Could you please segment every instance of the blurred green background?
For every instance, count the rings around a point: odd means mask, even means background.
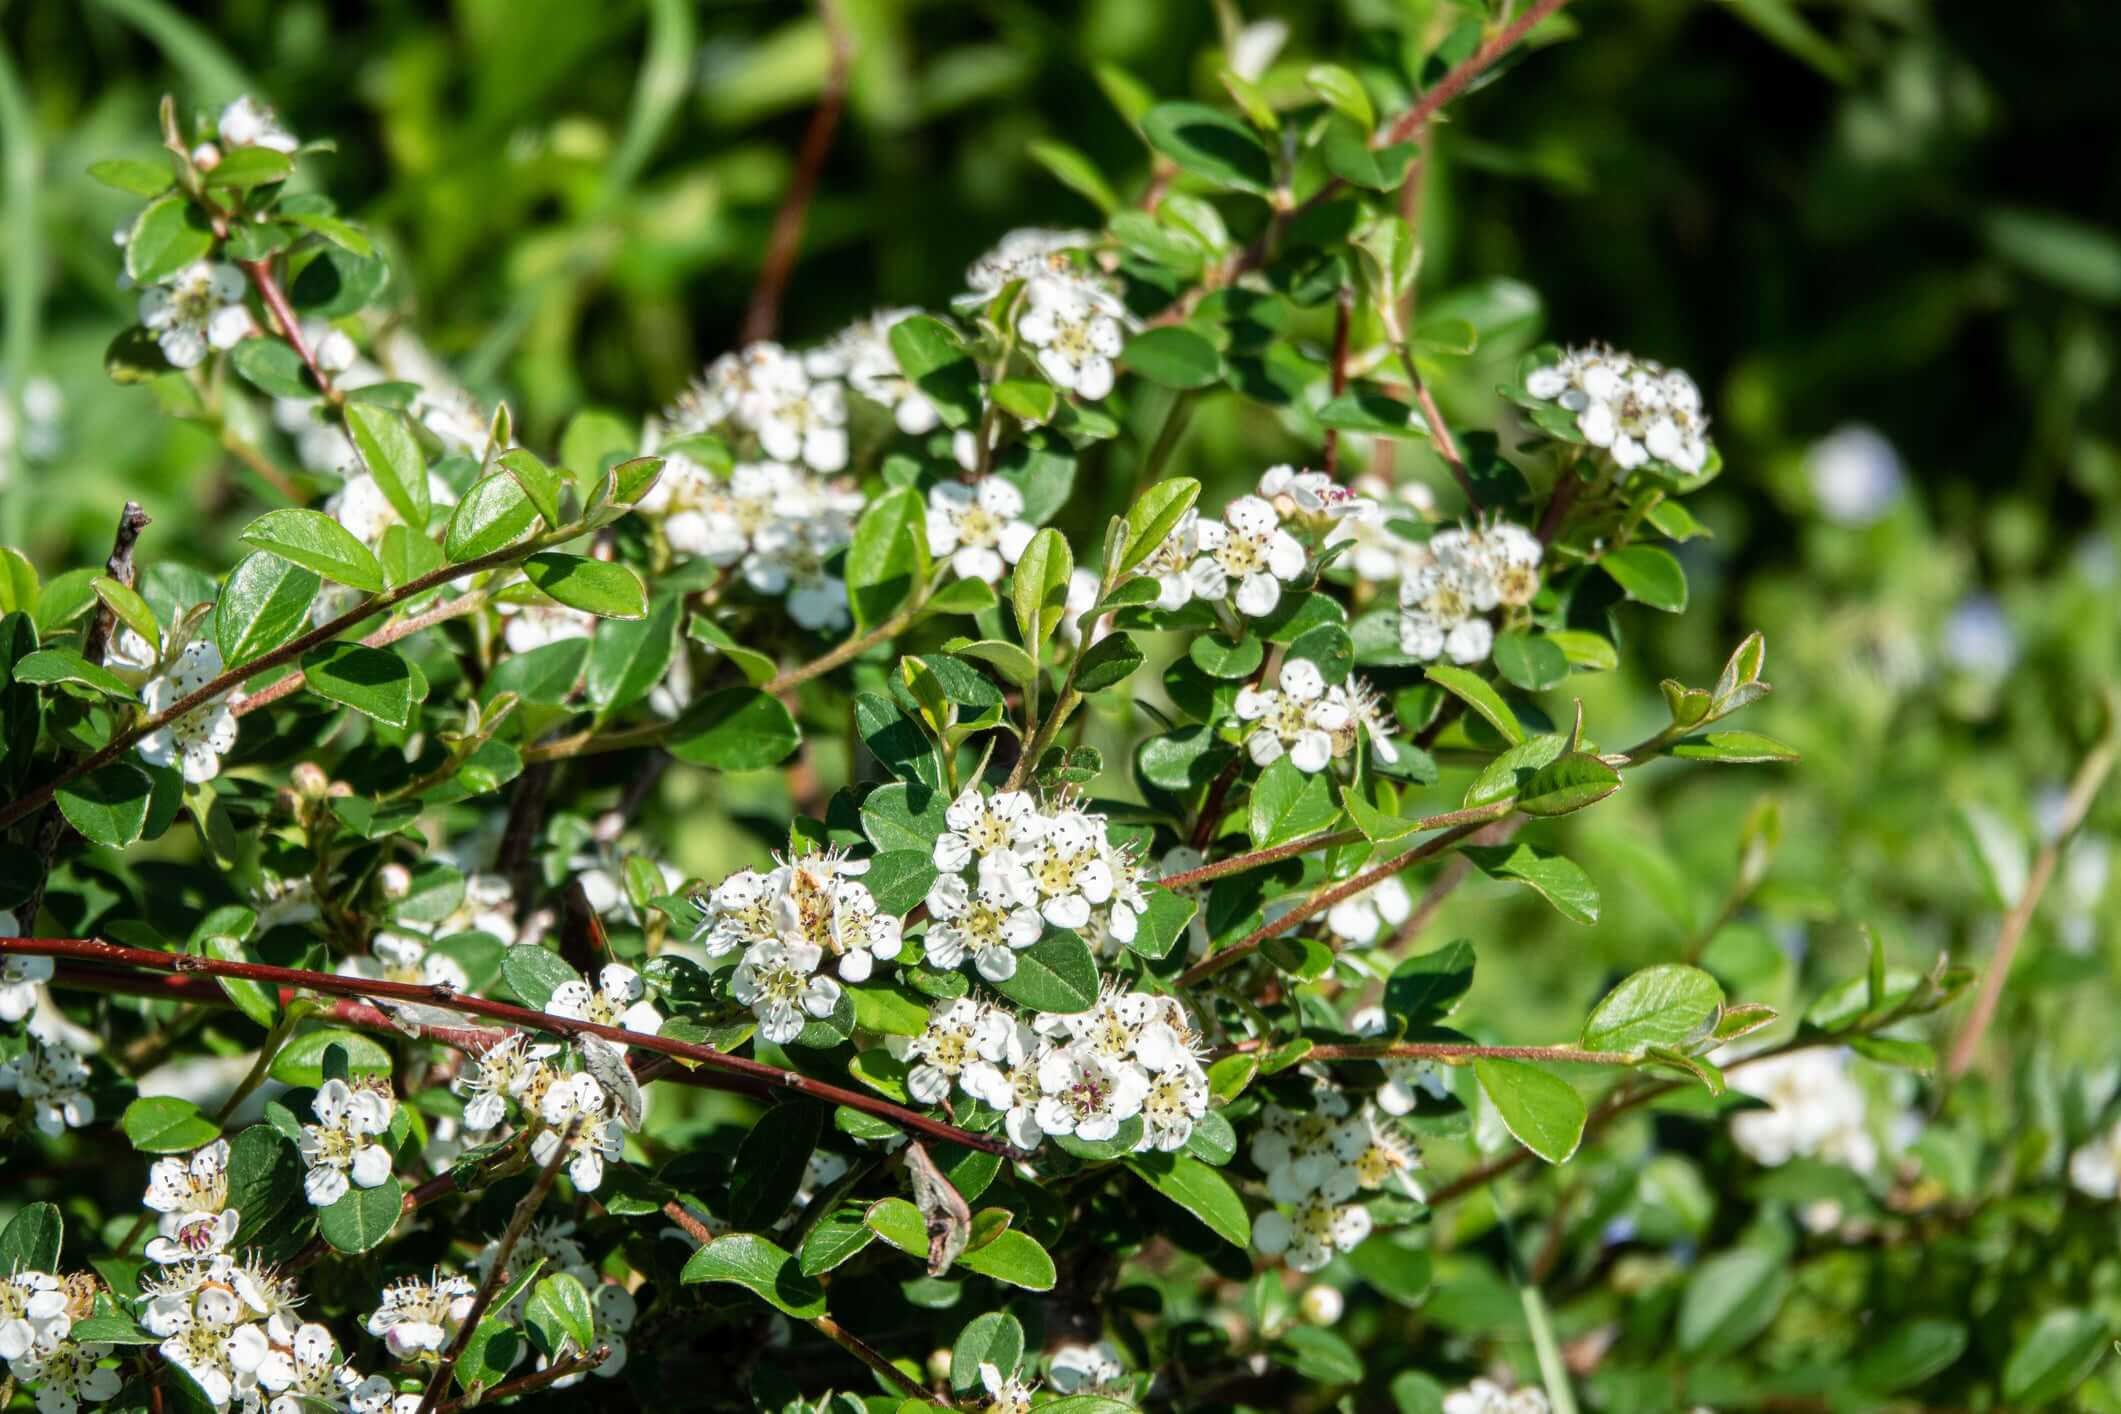
[[[2055,794],[2097,726],[2099,685],[2116,680],[2114,313],[2121,296],[2121,199],[2111,86],[2121,15],[2091,3],[2006,7],[1872,0],[1793,8],[1780,1],[1580,0],[1509,73],[1463,100],[1433,136],[1421,206],[1423,307],[1467,296],[1520,313],[1496,344],[1440,374],[1445,409],[1465,428],[1499,424],[1491,367],[1534,339],[1611,340],[1692,371],[1707,391],[1730,472],[1692,503],[1715,537],[1685,546],[1697,607],[1679,621],[1632,609],[1630,666],[1589,704],[1611,737],[1656,720],[1658,676],[1705,680],[1744,630],[1765,629],[1777,694],[1753,723],[1801,746],[1808,763],[1776,775],[1666,770],[1616,807],[1646,864],[1617,871],[1595,953],[1605,966],[1648,960],[1714,917],[1742,818],[1768,783],[1787,795],[1782,855],[1740,921],[1852,965],[1855,921],[1876,922],[1908,958],[1979,951]],[[457,5],[17,0],[3,9],[7,371],[51,380],[62,406],[15,435],[4,525],[46,570],[101,558],[117,504],[139,494],[158,520],[153,544],[218,569],[247,514],[277,502],[205,433],[154,416],[148,392],[107,383],[100,353],[131,312],[106,235],[135,205],[83,175],[100,157],[154,155],[154,104],[164,91],[205,110],[244,88],[268,97],[298,134],[336,139],[330,189],[387,239],[406,317],[485,399],[507,396],[534,444],[583,406],[651,412],[736,336],[772,217],[829,65],[828,33],[814,9],[791,5],[462,0]],[[1028,156],[1042,136],[1083,148],[1127,197],[1145,180],[1148,154],[1099,81],[1117,67],[1161,96],[1222,97],[1214,77],[1235,24],[1280,20],[1289,32],[1266,84],[1324,57],[1358,67],[1388,110],[1403,100],[1406,62],[1470,15],[1440,0],[1220,8],[1210,3],[936,4],[840,0],[853,47],[852,84],[783,310],[785,338],[816,339],[877,304],[942,304],[972,256],[1017,224],[1094,224],[1098,214]],[[1226,395],[1197,416],[1172,466],[1226,495],[1271,461],[1308,453],[1266,410]],[[2076,953],[2053,953],[2066,976],[2101,969],[2104,844],[2077,875]],[[1125,437],[1086,461],[1078,530],[1119,500],[1140,447]],[[1561,926],[1525,904],[1518,946],[1533,950]],[[1626,849],[1601,811],[1591,854]],[[1467,890],[1467,911],[1516,898]],[[1584,978],[1553,979],[1577,1006]]]

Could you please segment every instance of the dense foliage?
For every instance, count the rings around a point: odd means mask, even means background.
[[[2121,1313],[2115,1070],[2083,1003],[2111,999],[2099,793],[2116,751],[2112,542],[2040,549],[2106,489],[2112,453],[2075,423],[2104,378],[2105,334],[2073,308],[2026,300],[2013,337],[2053,367],[2030,485],[1984,508],[1977,546],[2007,594],[1972,591],[1928,529],[1895,443],[1863,424],[1782,453],[1765,431],[1845,354],[1825,323],[1700,382],[1666,361],[1674,298],[1571,300],[1602,328],[1547,319],[1536,245],[1498,247],[1455,210],[1458,183],[1568,182],[1569,147],[1487,146],[1446,119],[1562,125],[1549,94],[1507,118],[1476,90],[1612,52],[1595,10],[1429,11],[1183,30],[1194,69],[1098,61],[979,232],[948,228],[879,157],[879,200],[925,230],[867,280],[832,249],[875,216],[827,155],[839,114],[878,135],[988,100],[1042,62],[1044,40],[832,4],[769,38],[659,2],[622,126],[540,124],[528,106],[618,18],[464,7],[482,61],[464,113],[446,121],[433,30],[375,19],[379,122],[319,136],[251,87],[211,37],[150,0],[109,4],[184,70],[142,143],[143,94],[68,131],[118,226],[111,248],[68,203],[43,222],[21,77],[0,63],[12,164],[8,527],[28,549],[0,549],[0,1085],[15,1093],[0,1244],[0,1407],[454,1409],[495,1398],[712,1409],[1349,1408],[1444,1410],[2121,1406],[2100,1359]],[[1906,97],[1920,59],[1868,21],[1835,46],[1779,3],[1732,9],[1828,77],[1881,76],[1841,155],[1890,165],[1921,125],[1976,121],[1949,62],[1927,118]],[[2092,301],[2121,296],[2117,246],[2064,217],[1999,207],[1981,233],[2000,263]],[[59,325],[99,366],[93,398],[27,375],[46,243],[120,295]],[[741,324],[697,373],[666,297],[742,252]],[[788,136],[657,166],[693,75],[714,126],[794,106]],[[1748,531],[1775,504],[1810,517],[1793,570]],[[1621,269],[1661,258],[1631,215],[1602,233]],[[123,479],[73,475],[79,440],[129,451]],[[966,125],[968,179],[1024,134]],[[1508,257],[1482,279],[1438,278],[1464,240]],[[299,65],[323,16],[295,6],[278,38]],[[942,49],[907,93],[897,40]],[[34,12],[19,32],[51,41],[80,20]]]

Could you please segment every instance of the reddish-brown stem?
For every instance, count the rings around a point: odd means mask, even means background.
[[[1557,535],[1580,489],[1581,478],[1573,464],[1564,465],[1560,479],[1550,494],[1549,500],[1537,529],[1537,537],[1542,545],[1550,545]]]
[[[992,1153],[1007,1154],[1005,1145],[882,1099],[702,1045],[598,1023],[559,1016],[517,1005],[459,993],[451,988],[355,977],[119,946],[96,939],[0,937],[0,953],[37,955],[153,971],[229,977],[359,999],[382,999],[414,1003],[491,1019],[529,1030],[569,1036],[590,1036],[707,1067],[868,1113],[922,1134]]]
[[[845,102],[853,46],[836,0],[818,0],[818,10],[827,36],[830,53],[825,84],[802,141],[791,183],[776,213],[767,248],[739,337],[744,344],[771,338],[777,330],[782,297],[797,254],[811,201]]]
[[[345,400],[316,358],[301,331],[298,319],[272,271],[271,257],[257,261],[239,261],[238,266],[246,275],[278,325],[284,338],[297,354],[316,382],[324,400],[333,407],[339,407]]]
[[[1358,828],[1310,835],[1284,844],[1206,864],[1196,869],[1165,877],[1158,881],[1163,887],[1175,889],[1192,887],[1311,852],[1356,843],[1366,838]]]
[[[419,613],[386,625],[362,639],[361,643],[368,647],[382,647],[435,624],[472,613],[484,604],[483,596],[476,594],[466,594],[437,604]],[[239,717],[279,700],[301,689],[307,678],[303,672],[296,671],[233,704],[231,711]]]
[[[610,1347],[600,1345],[594,1350],[557,1361],[545,1369],[500,1383],[474,1397],[470,1395],[443,1403],[434,1410],[434,1414],[459,1414],[476,1406],[499,1403],[514,1396],[536,1392],[584,1369],[600,1365],[610,1356]]]
[[[1242,960],[1270,939],[1291,931],[1307,919],[1371,887],[1386,878],[1449,849],[1497,817],[1498,811],[1511,809],[1510,801],[1497,806],[1435,818],[1446,821],[1467,816],[1475,817],[1385,863],[1320,892],[1285,915],[1265,925],[1230,946],[1211,954],[1188,969],[1177,979],[1180,987],[1192,986]]]
[[[1354,293],[1352,287],[1343,285],[1340,290],[1336,302],[1331,371],[1331,394],[1337,398],[1345,392],[1348,380],[1348,359],[1350,330]],[[1338,428],[1328,427],[1323,435],[1322,468],[1329,476],[1337,474],[1340,448],[1340,433]]]
[[[1349,1061],[1395,1059],[1419,1059],[1454,1062],[1488,1058],[1631,1067],[1641,1059],[1634,1053],[1585,1050],[1568,1046],[1492,1045],[1439,1043],[1359,1042],[1355,1043],[1314,1045],[1306,1054],[1307,1061]],[[1265,1049],[1272,1043],[1255,1038],[1239,1042],[1228,1049],[1234,1053]]]

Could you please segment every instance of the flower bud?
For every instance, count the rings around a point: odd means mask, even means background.
[[[322,768],[313,762],[300,762],[291,771],[291,781],[294,789],[304,798],[314,800],[323,798],[331,782]]]
[[[952,1352],[946,1348],[939,1347],[932,1351],[927,1361],[927,1372],[932,1380],[945,1380],[950,1376],[952,1361]]]
[[[212,143],[202,143],[194,148],[189,155],[193,165],[203,171],[210,171],[220,164],[222,154],[217,146]]]
[[[410,893],[412,882],[410,872],[403,865],[392,863],[383,866],[378,872],[379,887],[384,897],[394,901],[406,898]]]
[[[1305,1319],[1317,1326],[1331,1326],[1338,1321],[1344,1310],[1344,1298],[1336,1288],[1318,1283],[1305,1290],[1300,1300],[1300,1306]]]

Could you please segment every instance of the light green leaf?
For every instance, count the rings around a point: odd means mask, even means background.
[[[547,1358],[557,1357],[570,1341],[575,1351],[588,1351],[595,1347],[595,1319],[589,1296],[579,1280],[564,1272],[539,1279],[524,1306],[524,1320],[534,1343]]]
[[[1127,536],[1124,550],[1119,559],[1116,572],[1123,575],[1133,570],[1162,545],[1187,511],[1197,503],[1201,489],[1199,482],[1190,478],[1180,477],[1160,481],[1148,488],[1127,511],[1125,518]]]
[[[2044,1405],[2067,1396],[2090,1374],[2104,1352],[2111,1331],[2108,1321],[2094,1311],[2063,1308],[2047,1311],[2017,1344],[2003,1368],[2003,1395],[2010,1405],[2027,1408]]]
[[[235,668],[285,644],[308,626],[310,610],[322,585],[318,574],[267,551],[257,551],[243,558],[230,573],[215,612],[215,639],[225,665]]]
[[[431,511],[431,495],[426,460],[405,416],[394,410],[361,402],[351,402],[343,409],[351,439],[382,494],[408,526],[424,534]]]
[[[1686,964],[1666,963],[1639,970],[1613,988],[1593,1010],[1584,1027],[1580,1044],[1586,1049],[1606,1051],[1639,1051],[1654,1046],[1680,1047],[1704,1037],[1720,1011],[1725,1000],[1722,988],[1710,974]]]
[[[210,223],[186,195],[170,194],[151,201],[137,216],[125,247],[126,272],[141,286],[157,284],[210,252],[214,238]]]
[[[927,578],[930,570],[924,503],[918,493],[909,487],[897,487],[868,505],[858,522],[846,558],[846,579],[849,602],[857,628],[866,630],[890,617]]]
[[[1015,567],[1011,588],[1011,602],[1024,647],[1035,657],[1065,615],[1068,584],[1073,570],[1072,553],[1059,531],[1050,528],[1039,531],[1029,543]]]
[[[1078,149],[1054,140],[1040,139],[1027,143],[1026,152],[1064,185],[1095,204],[1105,216],[1109,217],[1121,210],[1123,205],[1090,158]]]
[[[753,687],[730,687],[709,694],[693,704],[674,722],[667,749],[681,760],[726,771],[756,770],[777,764],[794,751],[801,740],[798,729],[787,708],[775,698]]]
[[[1250,1243],[1250,1222],[1244,1203],[1227,1179],[1215,1169],[1187,1155],[1150,1152],[1127,1160],[1127,1167],[1151,1187],[1198,1218],[1216,1234],[1242,1250]]]
[[[29,653],[15,663],[11,671],[12,681],[45,687],[69,682],[129,703],[138,701],[133,686],[105,668],[90,663],[69,649],[49,648]]]
[[[630,567],[585,556],[542,551],[529,557],[522,565],[526,578],[542,592],[564,605],[605,618],[636,620],[647,616],[647,591],[638,574]]]
[[[372,552],[334,519],[317,511],[290,508],[269,512],[250,523],[239,538],[255,548],[268,551],[311,570],[328,579],[373,594],[384,588],[382,568]]]
[[[320,1210],[318,1217],[318,1230],[329,1245],[340,1252],[359,1253],[371,1250],[387,1239],[402,1213],[404,1192],[398,1180],[394,1177],[373,1188],[352,1187],[336,1201]]]
[[[537,510],[513,475],[502,470],[472,485],[452,514],[444,535],[443,550],[450,563],[461,563],[497,551],[523,538],[538,520]]]
[[[1188,390],[1209,387],[1222,379],[1221,357],[1213,344],[1197,333],[1180,326],[1166,326],[1149,329],[1127,341],[1119,359],[1125,367],[1149,381],[1173,389]]]
[[[126,1136],[137,1151],[156,1154],[187,1152],[212,1142],[221,1132],[219,1126],[202,1114],[196,1104],[173,1095],[136,1098],[125,1110],[121,1123]]]
[[[1597,562],[1605,571],[1631,598],[1666,612],[1684,612],[1688,602],[1688,589],[1683,569],[1670,553],[1656,546],[1632,545],[1606,553]]]
[[[1428,664],[1425,669],[1428,679],[1460,699],[1485,719],[1513,746],[1525,741],[1522,728],[1503,700],[1486,681],[1465,669],[1438,664]]]
[[[1549,1163],[1566,1163],[1579,1145],[1588,1113],[1582,1099],[1568,1082],[1528,1062],[1483,1057],[1474,1062],[1475,1076],[1513,1136]]]
[[[1563,856],[1544,853],[1525,843],[1502,846],[1466,846],[1462,851],[1490,876],[1523,882],[1546,898],[1564,917],[1587,926],[1598,921],[1599,891],[1581,868]]]

